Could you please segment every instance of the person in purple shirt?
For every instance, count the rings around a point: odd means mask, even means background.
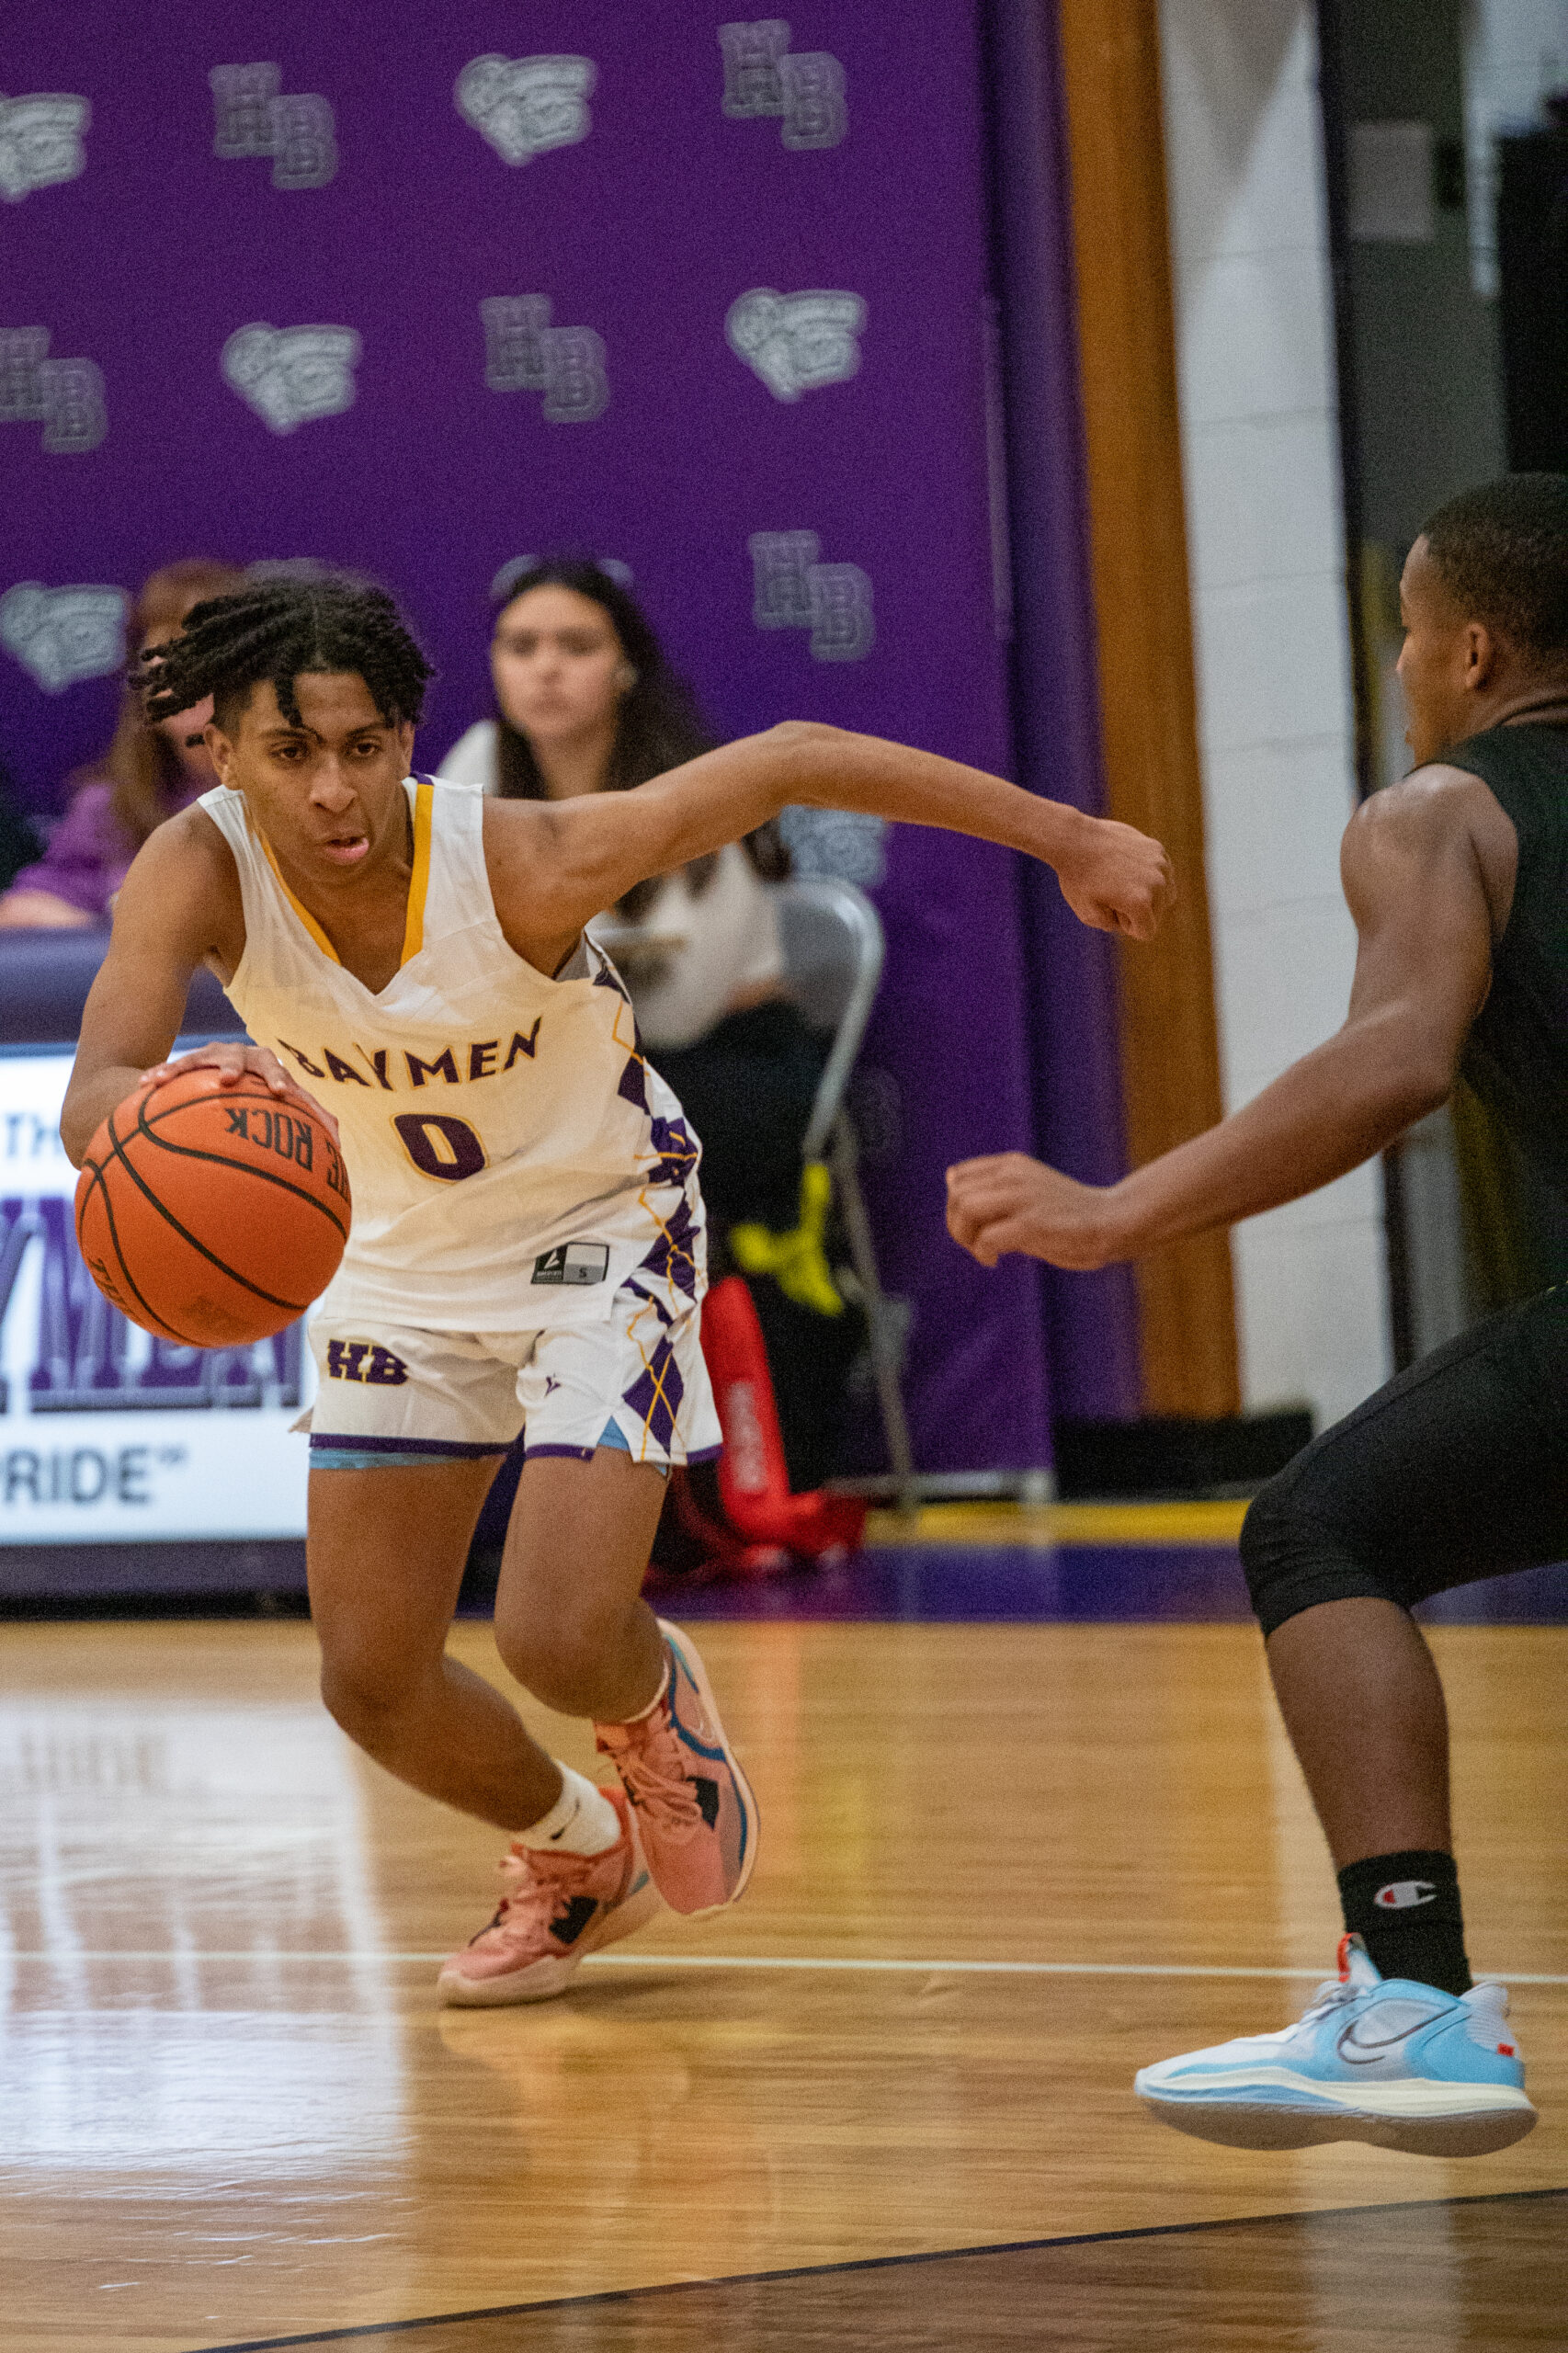
[[[103,758],[85,770],[64,814],[54,827],[43,858],[21,870],[0,900],[0,926],[11,928],[77,927],[107,923],[128,868],[150,833],[217,781],[199,731],[210,714],[204,708],[155,725],[145,722],[138,698],[127,690],[112,742]],[[233,594],[244,577],[238,568],[206,558],[179,561],[155,571],[143,585],[131,613],[127,642],[138,648],[165,641],[177,632],[192,608],[205,599]]]

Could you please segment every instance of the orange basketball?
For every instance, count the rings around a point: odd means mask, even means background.
[[[254,1074],[224,1086],[213,1068],[199,1068],[127,1097],[97,1129],[83,1165],[75,1195],[76,1232],[83,1257],[100,1290],[130,1319],[160,1336],[205,1348],[265,1339],[292,1323],[324,1290],[339,1264],[350,1224],[350,1195],[347,1171],[324,1118],[292,1098],[283,1102]]]

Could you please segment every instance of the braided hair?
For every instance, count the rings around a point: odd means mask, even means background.
[[[182,634],[142,654],[131,668],[150,722],[166,719],[212,696],[216,722],[225,728],[243,712],[254,686],[267,679],[274,687],[279,710],[292,726],[301,725],[294,685],[300,676],[353,672],[362,677],[380,715],[389,726],[419,722],[426,683],[434,674],[389,596],[381,589],[329,574],[312,578],[269,576],[252,581],[238,592],[199,602],[187,613]]]

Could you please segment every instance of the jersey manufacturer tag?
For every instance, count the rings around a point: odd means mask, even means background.
[[[535,1285],[582,1287],[595,1285],[607,1278],[609,1256],[608,1245],[595,1243],[573,1242],[556,1246],[538,1256],[530,1282]]]

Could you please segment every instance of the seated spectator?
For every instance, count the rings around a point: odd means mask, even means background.
[[[470,728],[441,766],[440,777],[505,797],[563,799],[585,792],[632,788],[700,754],[712,744],[686,688],[671,671],[651,625],[625,587],[592,563],[549,560],[515,578],[497,619],[490,654],[498,715]],[[732,1046],[734,1017],[768,1013],[743,1026],[739,1051],[792,1066],[786,1089],[792,1101],[780,1153],[775,1118],[760,1150],[744,1147],[744,1173],[728,1149],[710,1150],[704,1170],[704,1191],[715,1217],[793,1224],[799,1184],[799,1144],[820,1069],[820,1055],[782,991],[782,953],[769,883],[789,872],[789,855],[775,826],[770,826],[676,873],[641,884],[593,927],[619,966],[634,998],[640,1032],[662,1069],[678,1060],[689,1083],[694,1052]],[[687,1107],[706,1144],[709,1136],[693,1101]],[[792,1100],[803,1095],[806,1112],[798,1116]]]
[[[648,1056],[676,1091],[703,1147],[702,1188],[710,1217],[713,1273],[727,1270],[726,1234],[748,1222],[786,1233],[801,1218],[801,1145],[824,1061],[824,1046],[786,996],[777,907],[770,886],[790,872],[789,852],[773,824],[675,873],[640,884],[592,927],[625,977]],[[543,560],[513,580],[498,614],[490,654],[497,715],[470,727],[437,771],[443,779],[508,798],[562,799],[591,791],[630,790],[702,753],[713,742],[640,607],[624,587],[591,562]],[[813,1313],[762,1277],[750,1282],[769,1346],[791,1479],[798,1488],[814,1486],[835,1467],[846,1356],[858,1344],[858,1318]]]
[[[127,688],[112,742],[102,759],[81,775],[65,813],[54,826],[43,857],[21,868],[0,901],[0,926],[44,928],[90,926],[106,922],[131,860],[153,829],[215,784],[216,776],[199,733],[210,713],[207,705],[152,726],[145,722],[139,699]],[[131,615],[127,644],[139,650],[176,634],[190,609],[204,599],[233,593],[244,578],[239,568],[194,558],[160,568],[146,580]]]

